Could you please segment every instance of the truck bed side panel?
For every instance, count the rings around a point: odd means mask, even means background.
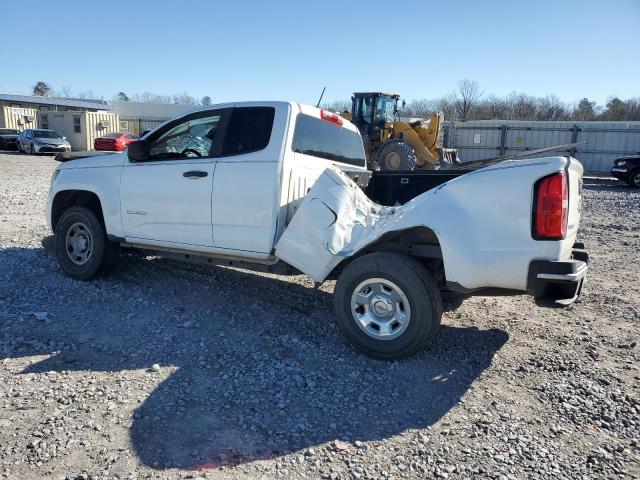
[[[439,239],[447,280],[469,290],[492,287],[526,291],[529,262],[534,259],[560,260],[568,257],[575,235],[573,231],[565,241],[535,241],[531,235],[533,184],[540,178],[566,168],[568,160],[562,156],[542,159],[505,162],[466,174],[425,193],[398,207],[382,207],[371,202],[358,187],[342,173],[328,169],[318,180],[305,199],[276,246],[276,256],[289,263],[318,281],[322,281],[343,259],[355,254],[387,233],[422,226],[431,229]],[[582,171],[580,166],[570,176]]]

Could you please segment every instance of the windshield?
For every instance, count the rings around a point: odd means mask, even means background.
[[[33,137],[36,138],[63,138],[56,131],[50,130],[33,130]]]
[[[376,121],[386,121],[390,122],[394,121],[395,115],[396,103],[396,99],[392,97],[383,96],[379,96],[376,101]]]
[[[0,129],[0,135],[18,135],[20,132],[18,130],[10,129]]]

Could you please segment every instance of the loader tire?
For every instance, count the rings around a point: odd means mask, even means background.
[[[379,166],[381,171],[407,171],[414,170],[416,165],[416,154],[413,148],[408,144],[398,140],[386,142],[380,147],[376,156],[376,160]]]

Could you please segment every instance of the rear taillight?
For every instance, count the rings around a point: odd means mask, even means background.
[[[341,116],[332,112],[324,110],[321,110],[321,119],[334,124],[341,126],[343,125],[343,120]]]
[[[568,217],[568,191],[567,178],[564,171],[560,171],[539,180],[535,186],[535,197],[533,228],[533,237],[536,239],[559,240],[566,238]]]

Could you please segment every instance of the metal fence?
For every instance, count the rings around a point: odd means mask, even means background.
[[[124,117],[120,116],[119,129],[120,132],[131,132],[139,134],[149,129],[153,129],[171,118],[153,118],[131,117]]]
[[[512,121],[488,120],[480,121],[457,122],[447,125],[444,137],[445,146],[458,149],[460,157],[463,161],[469,161],[570,143],[583,143],[572,150],[557,152],[562,155],[569,154],[581,161],[588,172],[608,172],[615,158],[625,155],[640,154],[640,122],[576,122]]]

